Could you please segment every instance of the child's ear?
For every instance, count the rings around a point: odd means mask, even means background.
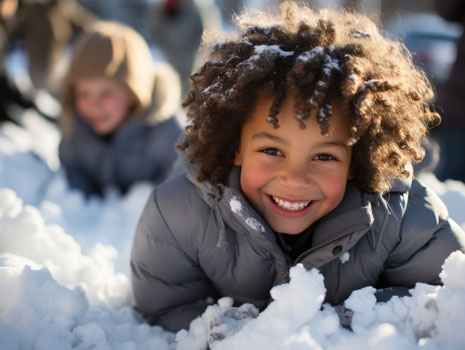
[[[242,164],[242,158],[239,150],[238,150],[235,152],[234,165],[239,166],[243,165]]]

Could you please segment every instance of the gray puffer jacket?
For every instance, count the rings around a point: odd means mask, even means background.
[[[273,286],[287,282],[289,267],[301,262],[307,269],[319,268],[324,277],[324,282],[327,289],[326,302],[338,304],[345,300],[352,291],[367,286],[400,286],[413,287],[416,282],[440,284],[438,275],[446,257],[455,250],[465,251],[465,233],[448,215],[448,211],[440,199],[429,189],[416,180],[400,182],[386,195],[363,193],[349,181],[344,198],[338,207],[314,224],[313,238],[307,249],[292,261],[278,243],[280,237],[272,231],[246,200],[241,192],[239,182],[240,168],[233,168],[226,184],[220,185],[216,191],[206,182],[199,183],[196,179],[197,169],[185,161],[184,173],[172,177],[154,190],[147,203],[139,223],[133,246],[131,260],[132,282],[137,309],[151,322],[173,331],[188,327],[191,320],[203,312],[209,300],[228,295],[238,304],[249,302],[263,309],[270,299],[269,292]],[[350,259],[338,259],[347,251]]]
[[[138,181],[151,181],[155,183],[162,181],[170,170],[177,157],[174,145],[181,132],[181,128],[175,117],[171,117],[154,125],[149,125],[144,118],[136,118],[128,122],[108,140],[97,134],[79,118],[76,118],[74,134],[69,138],[63,139],[58,147],[60,160],[65,169],[71,187],[80,189],[87,194],[103,194],[106,187],[116,187],[123,193],[134,183]]]

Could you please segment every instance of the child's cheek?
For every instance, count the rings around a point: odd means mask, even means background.
[[[336,176],[334,177],[328,177],[323,180],[321,184],[321,187],[326,196],[327,204],[331,210],[335,208],[339,205],[343,198],[345,193],[347,182],[347,177]]]
[[[243,166],[241,172],[241,186],[243,191],[247,197],[253,197],[253,199],[258,199],[260,189],[264,187],[268,182],[271,177],[271,172],[265,167],[259,167],[252,165]]]

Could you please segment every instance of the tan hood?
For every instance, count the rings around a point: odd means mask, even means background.
[[[73,87],[77,80],[89,78],[105,78],[114,79],[127,85],[135,96],[138,103],[136,109],[131,112],[131,117],[139,116],[150,111],[147,116],[147,122],[153,124],[170,117],[179,106],[180,96],[180,83],[177,75],[169,64],[154,64],[150,50],[144,39],[133,29],[125,25],[113,22],[99,21],[91,30],[81,36],[76,44],[70,66],[63,82],[63,94],[62,99],[63,111],[61,121],[61,125],[64,137],[70,136],[73,131],[75,112],[73,94]]]

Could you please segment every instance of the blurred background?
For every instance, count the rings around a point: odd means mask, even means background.
[[[210,29],[225,31],[231,30],[233,13],[239,13],[244,6],[262,8],[277,5],[281,0],[0,0],[1,7],[0,50],[2,89],[0,96],[0,109],[6,110],[6,104],[16,99],[16,106],[8,106],[8,110],[1,112],[1,120],[18,117],[18,108],[35,108],[39,114],[55,123],[60,111],[59,99],[60,91],[60,78],[67,67],[75,39],[97,19],[112,20],[124,23],[136,29],[148,42],[155,61],[168,61],[177,71],[181,79],[183,96],[187,95],[189,76],[196,66],[197,54],[203,31]],[[442,1],[432,0],[306,0],[308,4],[323,7],[345,7],[358,9],[379,20],[383,28],[388,34],[402,41],[412,51],[414,62],[425,70],[431,79],[435,91],[439,91],[448,80],[457,57],[457,45],[461,36],[464,14],[459,14],[457,22],[446,21],[437,11]],[[465,12],[464,0],[444,0],[443,3],[455,3]],[[465,139],[465,124],[460,138]],[[460,176],[465,177],[465,163]]]
[[[359,9],[367,13],[379,16],[381,22],[386,30],[402,40],[410,50],[414,52],[414,62],[423,67],[430,76],[435,84],[440,84],[447,78],[456,56],[456,43],[461,33],[462,29],[459,24],[446,21],[436,12],[432,0],[309,0],[305,2],[321,7],[347,7]],[[157,7],[163,3],[178,3],[180,13],[188,2],[197,3],[205,27],[227,30],[231,24],[231,18],[233,14],[239,12],[243,6],[262,8],[279,3],[279,0],[175,0],[171,1],[157,0],[78,0],[82,5],[101,18],[116,20],[128,24],[136,29],[150,42],[154,45],[159,45],[159,38],[164,30],[151,23],[151,19],[156,18]],[[178,29],[178,39],[184,29],[181,25]],[[193,30],[194,42],[200,39]]]
[[[2,20],[2,26],[7,28],[8,45],[3,51],[6,58],[6,72],[27,96],[38,96],[47,102],[37,104],[47,106],[49,114],[57,114],[59,107],[51,107],[52,102],[44,97],[44,92],[49,92],[53,96],[58,94],[58,83],[60,75],[66,68],[66,64],[73,41],[77,35],[89,25],[91,17],[121,22],[134,28],[146,39],[152,49],[154,60],[164,60],[170,62],[180,74],[184,95],[188,89],[188,78],[195,64],[197,51],[204,28],[226,31],[231,28],[231,17],[245,6],[260,8],[276,5],[280,0],[0,0],[5,8],[11,2],[10,17]],[[460,24],[446,21],[435,10],[432,0],[306,0],[307,3],[322,7],[345,7],[356,8],[379,18],[385,30],[404,42],[414,55],[414,62],[424,68],[436,86],[444,82],[449,75],[452,64],[456,57],[456,43],[462,31]]]

